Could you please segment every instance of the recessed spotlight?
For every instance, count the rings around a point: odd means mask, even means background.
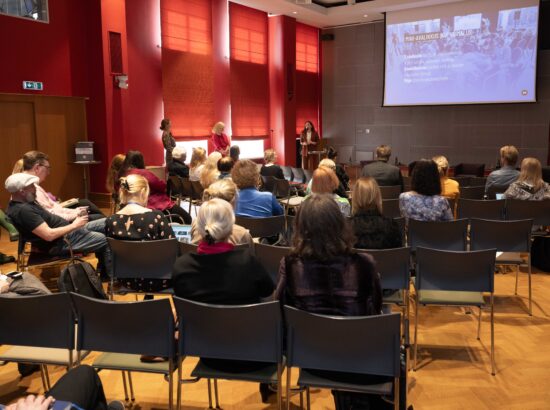
[[[366,18],[368,17],[368,14],[364,14],[363,17]]]
[[[291,12],[294,14],[298,14],[298,12],[296,11]]]

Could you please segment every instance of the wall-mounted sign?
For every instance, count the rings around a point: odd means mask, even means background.
[[[42,91],[43,89],[43,84],[42,82],[30,81],[23,81],[23,89],[27,90],[31,90]]]

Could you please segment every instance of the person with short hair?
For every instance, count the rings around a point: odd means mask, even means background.
[[[266,177],[271,176],[278,179],[284,179],[284,174],[281,167],[276,164],[277,156],[276,151],[272,149],[267,149],[264,153],[264,163],[260,170],[260,175]]]
[[[376,180],[379,186],[401,186],[402,191],[404,188],[404,184],[402,175],[400,171],[399,167],[389,164],[388,162],[391,156],[391,147],[387,145],[379,145],[376,150],[376,161],[370,163],[364,166],[362,172],[362,176],[371,176]]]
[[[447,198],[452,199],[456,199],[460,196],[460,192],[459,183],[455,180],[448,178],[449,163],[446,157],[442,156],[436,156],[431,159],[436,163],[440,177],[441,187],[441,195]]]
[[[537,201],[550,199],[550,185],[542,179],[542,167],[539,159],[528,157],[522,160],[520,174],[517,180],[510,185],[504,194],[505,198],[524,200],[533,200]]]
[[[231,172],[232,179],[239,189],[239,193],[235,209],[235,214],[239,216],[252,217],[267,217],[281,215],[285,212],[273,194],[269,192],[261,192],[256,188],[259,184],[259,172],[255,163],[249,160],[240,160],[234,166]]]
[[[230,141],[228,137],[224,132],[225,128],[225,124],[220,121],[215,124],[212,129],[211,138],[211,142],[213,146],[213,151],[217,151],[223,156],[227,156],[229,152],[230,145]]]
[[[239,161],[240,157],[240,147],[237,145],[232,145],[229,150],[229,157],[235,162]]]
[[[398,224],[394,219],[383,216],[382,211],[383,206],[381,193],[378,185],[375,179],[371,177],[362,177],[357,180],[353,191],[352,212],[352,217],[351,222],[356,239],[355,248],[364,249],[380,249],[397,248],[402,246],[402,235]]]
[[[206,161],[206,150],[201,147],[194,147],[192,154],[189,168],[189,181],[200,181],[200,177],[204,168]]]
[[[487,193],[491,187],[499,187],[503,188],[507,187],[518,179],[520,172],[515,168],[519,157],[519,153],[516,147],[512,145],[507,146],[500,147],[500,158],[501,168],[493,171],[488,175],[485,186],[485,193]]]
[[[339,207],[343,215],[350,216],[351,211],[351,207],[348,199],[342,197],[335,193],[335,192],[339,185],[338,179],[335,173],[331,168],[325,166],[321,166],[314,171],[311,183],[311,194],[330,194]]]
[[[201,185],[205,189],[209,186],[214,182],[219,179],[220,172],[218,170],[218,161],[222,158],[222,154],[217,151],[213,151],[208,157],[201,173],[200,180]]]
[[[166,118],[161,120],[160,129],[162,132],[162,140],[163,146],[165,150],[165,161],[167,168],[173,159],[172,152],[176,146],[176,142],[171,132],[171,123],[170,119]]]
[[[304,201],[295,218],[295,231],[290,255],[283,258],[280,264],[276,291],[274,297],[280,300],[282,304],[292,306],[298,309],[317,314],[344,316],[364,316],[381,314],[382,306],[382,292],[380,279],[371,256],[365,253],[358,253],[353,250],[355,239],[348,224],[331,195],[325,194],[313,194]],[[338,391],[333,391],[336,409],[367,408],[383,408],[368,395]],[[326,376],[326,372],[318,371],[321,375]],[[341,335],[346,338],[351,335]],[[346,405],[340,406],[343,401]]]
[[[219,172],[219,179],[224,179],[231,178],[231,169],[233,168],[234,164],[235,163],[231,157],[223,157],[217,161],[217,169]]]
[[[399,194],[399,204],[401,215],[408,219],[423,221],[448,221],[454,219],[448,200],[441,195],[441,186],[438,168],[434,161],[426,159],[418,160],[413,170],[411,182],[411,191]]]
[[[37,185],[39,181],[39,177],[25,173],[17,173],[8,177],[5,182],[5,187],[12,195],[7,210],[7,214],[19,232],[23,243],[30,242],[35,249],[52,256],[64,256],[69,254],[69,244],[73,251],[96,252],[98,260],[98,270],[110,276],[112,271],[110,251],[104,234],[86,229],[88,215],[79,215],[71,222],[49,212],[39,205],[36,201]]]
[[[172,161],[169,163],[167,163],[167,169],[170,176],[178,176],[182,178],[189,178],[189,167],[185,163],[187,151],[186,151],[185,147],[180,147],[176,146],[172,151]]]
[[[203,203],[215,198],[219,198],[229,202],[234,209],[237,195],[237,185],[229,178],[217,180],[204,190],[202,198]],[[232,232],[228,239],[228,241],[234,245],[248,244],[252,249],[253,245],[253,239],[247,229],[234,223]],[[191,243],[195,244],[199,243],[201,238],[196,227],[196,220],[192,223],[191,234]]]

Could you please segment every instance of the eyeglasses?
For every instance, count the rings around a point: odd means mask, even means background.
[[[38,165],[48,169],[49,170],[51,170],[51,166],[49,165],[44,164],[40,164]]]

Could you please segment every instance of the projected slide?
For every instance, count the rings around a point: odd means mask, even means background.
[[[538,6],[511,8],[502,8],[511,1],[478,0],[455,5],[434,7],[431,13],[410,13],[409,22],[402,13],[395,18],[388,14],[386,26],[386,48],[384,105],[418,105],[523,102],[535,101],[538,18]],[[526,6],[526,1],[515,2]],[[418,19],[422,15],[430,18]]]

